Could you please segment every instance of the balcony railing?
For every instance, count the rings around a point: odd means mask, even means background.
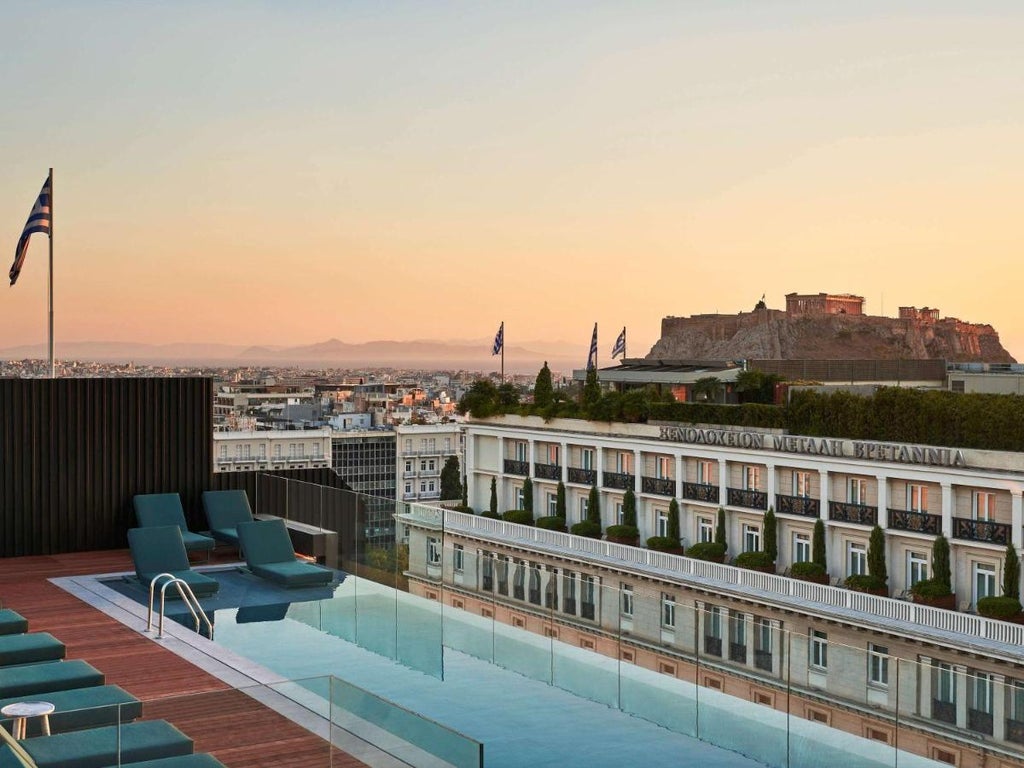
[[[818,499],[806,497],[776,494],[775,501],[776,511],[781,514],[786,514],[817,518],[820,514],[820,503]]]
[[[772,672],[772,651],[754,650],[754,665],[757,669],[768,672]]]
[[[1010,719],[1006,719],[1006,740],[1020,744],[1024,744],[1024,721]]]
[[[936,699],[932,699],[932,719],[937,721],[955,725],[956,721],[956,704],[953,702],[947,702]]]
[[[1004,545],[1009,544],[1011,527],[1007,524],[965,518],[953,517],[953,538]]]
[[[993,732],[993,715],[991,713],[969,708],[967,725],[969,730],[991,736]]]
[[[557,464],[534,463],[534,473],[536,478],[557,481],[561,480],[561,466]]]
[[[581,618],[592,620],[595,618],[595,604],[591,602],[581,602]]]
[[[504,470],[505,474],[524,476],[528,476],[529,472],[529,466],[528,462],[509,459],[504,459]]]
[[[729,649],[729,660],[736,663],[746,663],[746,644],[732,643],[731,641]]]
[[[768,497],[766,492],[754,490],[748,490],[729,488],[727,490],[727,503],[731,506],[739,506],[753,509],[766,510],[768,506]]]
[[[623,490],[629,490],[634,488],[635,483],[634,474],[604,472],[602,483],[604,487]]]
[[[596,470],[579,468],[573,467],[569,467],[567,477],[569,482],[590,485],[595,485],[597,480],[597,474]]]
[[[845,502],[829,501],[829,519],[838,522],[844,522],[870,526],[874,526],[877,522],[877,507]]]
[[[643,493],[666,496],[671,497],[675,496],[675,480],[668,478],[641,477],[642,484],[641,489]]]
[[[704,649],[706,654],[721,657],[722,655],[722,639],[710,636],[705,636],[704,641]]]
[[[705,502],[715,504],[719,504],[719,494],[720,488],[716,485],[684,482],[682,485],[682,497],[689,500]]]
[[[941,531],[941,516],[922,512],[889,509],[889,528],[934,535],[938,535]]]

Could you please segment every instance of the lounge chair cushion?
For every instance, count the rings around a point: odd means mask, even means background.
[[[276,519],[238,523],[237,528],[247,564],[254,574],[289,587],[327,584],[335,577],[332,570],[297,560],[283,519]]]
[[[39,768],[102,768],[109,765],[126,764],[161,758],[192,754],[194,749],[192,740],[165,720],[135,722],[120,726],[107,726],[22,740],[21,745]]]
[[[46,692],[44,700],[55,705],[55,710],[49,717],[51,733],[130,722],[142,715],[142,704],[137,698],[116,685],[103,685],[92,687]],[[29,736],[41,735],[41,718],[28,718],[26,724]],[[24,700],[23,696],[0,699],[0,708]],[[10,730],[12,719],[0,717],[0,725]]]
[[[180,529],[175,526],[155,526],[130,529],[128,533],[129,545],[137,576],[144,586],[148,588],[153,578],[159,574],[167,572],[187,582],[197,597],[209,596],[217,592],[220,586],[215,580],[191,570],[182,539]],[[166,592],[170,596],[177,596],[177,590],[172,587]]]
[[[210,534],[217,540],[236,546],[238,545],[238,538],[237,527],[238,523],[252,521],[253,516],[245,490],[224,490],[222,491],[205,491],[202,495],[202,500],[210,530]]]
[[[189,531],[180,498],[177,493],[135,495],[132,499],[139,527],[169,526],[173,525],[179,527],[187,551],[198,551],[211,550],[216,542],[210,537]]]
[[[22,697],[69,689],[103,685],[105,681],[104,674],[83,660],[72,660],[59,662],[46,662],[0,669],[0,698]]]
[[[208,753],[195,753],[190,755],[171,757],[148,761],[131,763],[129,768],[225,768],[224,764]],[[110,766],[106,768],[120,768],[117,766]]]
[[[24,633],[28,631],[28,624],[27,620],[15,611],[8,609],[0,609],[0,635],[6,635]]]
[[[48,661],[57,661],[63,659],[66,655],[66,646],[49,633],[27,633],[15,635],[0,636],[0,667]]]

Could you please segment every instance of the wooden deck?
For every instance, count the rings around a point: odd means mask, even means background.
[[[144,718],[165,718],[195,740],[196,751],[210,752],[230,768],[242,768],[270,766],[286,768],[353,768],[364,764],[301,727],[86,604],[47,581],[51,577],[79,575],[131,570],[131,561],[126,550],[0,559],[0,599],[4,606],[18,611],[29,620],[31,631],[49,631],[67,645],[68,657],[86,660],[105,673],[108,683],[120,685],[144,702]]]

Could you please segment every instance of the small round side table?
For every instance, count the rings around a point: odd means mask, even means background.
[[[13,735],[15,739],[25,739],[27,717],[42,717],[42,735],[50,735],[49,714],[55,711],[55,707],[52,703],[40,701],[34,702],[20,702],[7,705],[0,709],[0,714],[14,718],[13,729]]]

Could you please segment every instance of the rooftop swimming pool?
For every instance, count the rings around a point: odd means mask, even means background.
[[[236,569],[211,572],[222,585],[219,596],[201,601],[214,620],[216,644],[303,685],[310,695],[338,699],[324,676],[332,675],[397,706],[398,715],[356,702],[348,708],[372,721],[376,711],[383,721],[376,724],[431,751],[432,735],[400,712],[416,713],[482,746],[486,766],[619,766],[626,764],[736,768],[764,765],[814,768],[842,762],[845,768],[913,768],[940,765],[931,760],[798,717],[545,637],[351,575],[327,589],[282,590]],[[456,765],[479,765],[472,749],[456,748],[442,738],[433,753]],[[145,603],[145,592],[137,585],[119,579],[107,585]],[[192,622],[183,606],[169,603],[167,615]]]

